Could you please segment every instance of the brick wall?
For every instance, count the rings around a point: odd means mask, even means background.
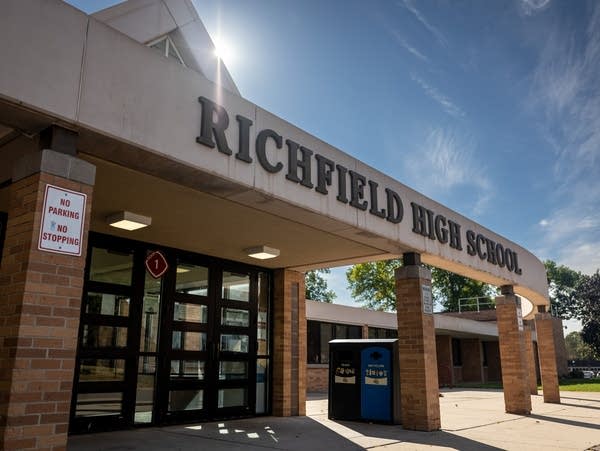
[[[496,298],[496,309],[498,320],[499,343],[502,369],[502,378],[506,412],[524,415],[531,413],[531,399],[528,380],[528,365],[523,334],[519,327],[517,311],[517,297],[513,294],[506,294]]]
[[[556,359],[557,373],[559,377],[564,377],[568,376],[569,372],[568,365],[568,359],[566,347],[564,337],[564,332],[562,319],[558,318],[553,318],[553,324],[554,338]]]
[[[312,364],[307,366],[307,392],[313,392],[328,393],[329,365]]]
[[[535,317],[539,358],[544,401],[548,403],[560,403],[560,396],[558,382],[557,366],[556,365],[554,319],[549,313],[537,313]]]
[[[396,269],[396,290],[399,345],[399,363],[400,369],[402,424],[404,429],[428,431],[440,429],[439,392],[436,353],[436,346],[433,315],[423,313],[422,290],[423,285],[430,286],[430,272],[421,266],[413,265]]]
[[[304,275],[298,272],[280,269],[274,272],[274,329],[273,338],[274,342],[273,357],[273,388],[272,409],[274,415],[279,416],[305,415],[306,385],[306,336],[307,332],[306,328]]]
[[[57,450],[66,449],[67,433],[79,321],[89,220],[93,187],[44,173],[38,173],[15,182],[10,187],[10,205],[7,231],[0,276],[0,376],[0,428],[3,439],[3,449],[49,449]],[[79,257],[38,251],[37,247],[44,194],[46,184],[51,184],[87,194],[83,255]]]

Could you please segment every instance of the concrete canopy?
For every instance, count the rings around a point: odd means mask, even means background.
[[[98,166],[91,229],[254,264],[242,250],[262,243],[282,250],[279,258],[260,262],[268,268],[284,267],[301,270],[389,258],[408,252],[419,252],[424,262],[495,285],[515,285],[515,291],[538,305],[547,304],[547,284],[544,266],[532,253],[416,192],[238,96],[235,89],[222,89],[223,80],[210,81],[199,71],[164,57],[137,41],[59,1],[25,2],[10,0],[3,6],[5,13],[0,19],[0,37],[6,42],[21,42],[20,47],[4,46],[0,49],[1,60],[13,62],[0,73],[0,123],[5,137],[17,130],[19,136],[0,148],[0,182],[8,179],[12,162],[23,152],[36,150],[35,135],[47,125],[58,124],[77,131],[80,156]],[[403,204],[403,220],[396,223],[336,199],[337,173],[327,195],[288,179],[284,171],[272,174],[258,164],[256,150],[258,134],[267,129],[358,175],[364,177],[364,197],[358,196],[359,202],[368,202],[368,180],[381,187],[370,201],[385,206],[384,187],[396,192]],[[199,96],[220,106],[210,113],[214,118],[223,108],[231,123],[223,134],[233,152],[241,148],[236,116],[242,116],[253,123],[248,132],[250,163],[197,142],[203,117]],[[415,232],[410,203],[417,204],[461,226],[462,245],[460,249]],[[467,253],[466,230],[513,250],[518,255],[522,275]],[[104,220],[106,215],[124,209],[153,217],[152,227],[132,233],[110,231]],[[266,158],[273,163],[289,164],[285,144],[278,150],[271,140],[265,147]],[[313,159],[308,176],[316,185],[318,165]],[[151,2],[158,13],[173,2]],[[173,27],[167,19],[164,33]]]

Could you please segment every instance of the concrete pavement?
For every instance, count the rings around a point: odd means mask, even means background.
[[[70,437],[68,451],[177,450],[263,450],[267,449],[309,451],[326,450],[357,450],[361,449],[386,450],[402,449],[513,450],[584,450],[600,444],[600,393],[561,392],[562,404],[544,404],[542,396],[532,396],[533,412],[529,417],[504,413],[503,392],[498,390],[444,390],[440,399],[442,430],[431,433],[407,431],[398,426],[327,420],[327,400],[325,396],[311,395],[307,403],[307,416],[290,418],[266,417],[157,428],[148,428]]]

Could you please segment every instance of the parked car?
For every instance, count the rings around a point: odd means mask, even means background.
[[[584,370],[582,371],[583,375],[583,378],[586,379],[590,379],[595,377],[595,375],[593,371],[589,370]]]

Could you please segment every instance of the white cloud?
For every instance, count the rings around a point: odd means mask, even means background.
[[[411,74],[411,79],[417,83],[423,90],[428,97],[440,104],[446,113],[451,115],[455,117],[464,117],[465,115],[464,111],[457,105],[453,102],[446,96],[438,91],[437,89],[430,85],[421,78],[414,74]]]
[[[410,11],[421,24],[431,33],[442,46],[447,46],[447,41],[443,34],[427,20],[424,16],[416,7],[411,0],[403,0],[403,4],[406,9]]]
[[[550,3],[550,0],[519,0],[519,2],[521,9],[525,15],[533,15],[538,13],[542,11],[548,7]]]
[[[477,217],[486,209],[493,197],[493,191],[489,181],[485,176],[487,171],[482,163],[475,161],[475,144],[472,139],[460,137],[453,131],[438,128],[430,131],[425,141],[424,148],[413,157],[406,159],[407,173],[413,174],[417,181],[418,189],[431,195],[437,194],[461,187],[475,187],[476,198],[473,204],[471,213]]]
[[[414,47],[408,44],[406,40],[400,36],[397,32],[393,32],[397,40],[401,46],[407,50],[407,51],[421,60],[425,62],[429,62],[429,59],[427,57]]]
[[[548,31],[533,78],[532,95],[529,101],[529,108],[540,113],[541,128],[556,157],[553,174],[549,174],[548,184],[554,191],[553,204],[557,206],[539,222],[541,256],[590,274],[600,267],[600,37],[600,3],[595,2],[588,20],[587,28],[559,25]],[[547,4],[538,1],[540,8]]]

